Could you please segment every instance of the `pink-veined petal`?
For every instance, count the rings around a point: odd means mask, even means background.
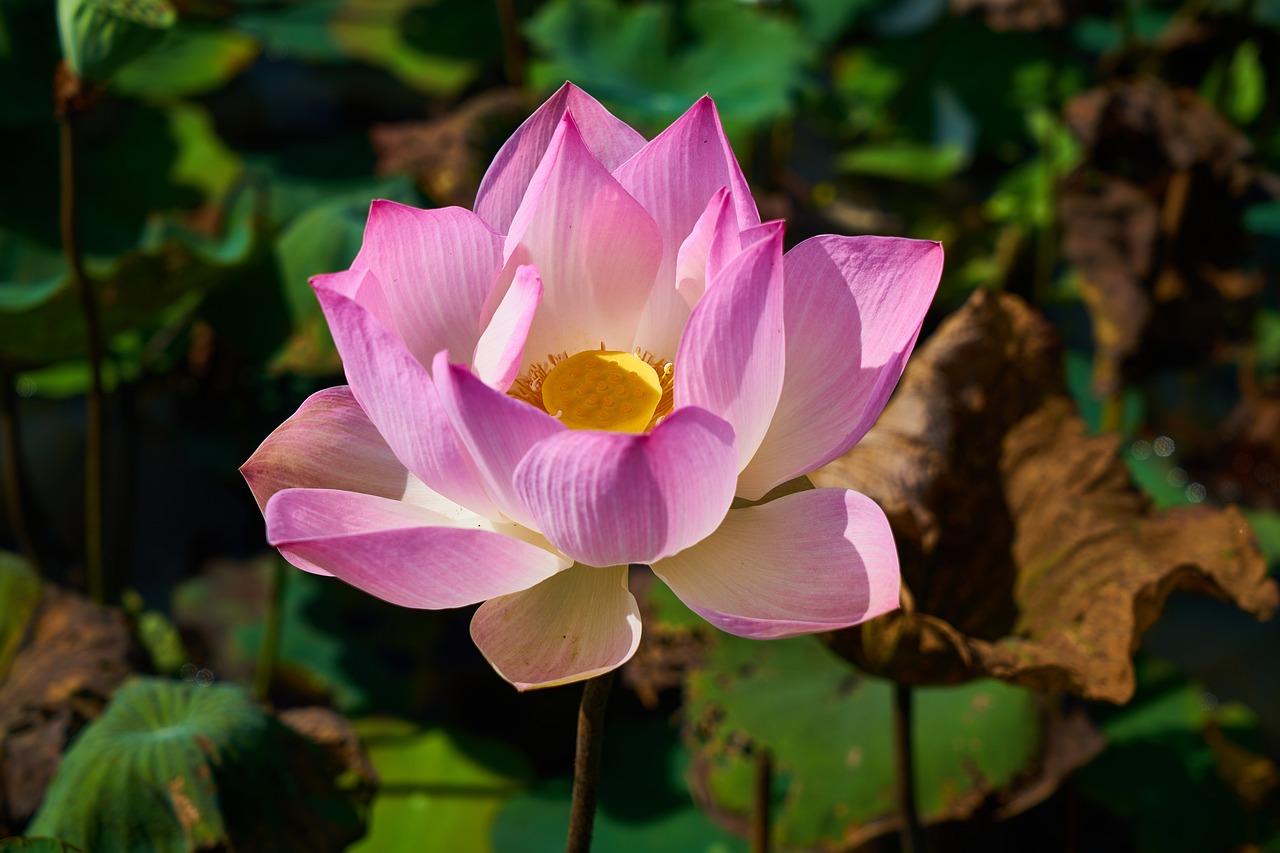
[[[661,239],[651,217],[589,152],[572,117],[564,116],[516,214],[505,247],[507,263],[504,279],[523,263],[536,265],[544,285],[543,301],[529,332],[525,349],[525,365],[545,359],[548,354],[574,353],[606,344],[607,349],[630,351],[639,314],[654,283],[654,276],[661,254]],[[490,307],[503,290],[499,286],[490,299]]]
[[[348,297],[317,284],[316,292],[343,363],[354,397],[397,458],[428,487],[472,511],[494,519],[500,514],[482,487],[465,450],[441,406],[435,386],[426,368],[410,353],[398,335],[385,328],[368,311]]]
[[[385,298],[381,284],[375,273],[363,268],[353,268],[344,271],[315,275],[308,280],[312,290],[321,288],[344,296],[360,305],[380,324],[391,333],[399,334],[393,313]]]
[[[403,502],[350,492],[316,489],[288,489],[273,495],[266,508],[268,539],[290,562],[314,565],[372,595],[401,606],[434,609],[463,606],[526,589],[565,569],[569,562],[553,552],[516,537],[496,532],[492,523],[472,514],[460,512],[448,515]]]
[[[689,319],[677,352],[674,394],[675,406],[699,406],[724,418],[733,428],[737,445],[739,470],[747,465],[767,431],[782,389],[784,362],[782,224],[774,222],[767,235],[745,249],[716,275]]]
[[[719,525],[731,503],[738,462],[732,430],[720,417],[696,407],[679,408],[648,434],[567,431],[534,445],[514,473],[518,494],[540,530],[556,547],[577,561],[596,566],[648,562],[676,552],[706,537]]]
[[[577,564],[530,589],[489,600],[475,612],[471,626],[472,639],[496,671],[519,690],[553,686],[581,680],[613,670],[629,660],[639,646],[641,623],[638,605],[627,588],[627,566],[594,567]]]
[[[650,212],[659,228],[663,245],[662,263],[658,271],[658,282],[645,308],[634,344],[659,355],[674,352],[690,307],[675,289],[678,252],[714,194],[723,187],[729,188],[739,230],[755,225],[760,221],[747,183],[725,136],[713,102],[704,96],[676,121],[614,172],[620,183]]]
[[[717,274],[741,249],[741,240],[732,206],[732,195],[726,186],[713,195],[691,232],[682,244],[677,257],[676,288],[692,311],[705,291],[707,282]]]
[[[518,268],[515,277],[476,346],[472,369],[486,384],[505,393],[518,375],[529,329],[541,301],[544,290],[542,281],[535,267],[526,265]]]
[[[818,489],[787,495],[760,506],[731,510],[717,532],[691,548],[651,566],[654,572],[693,610],[722,630],[744,637],[767,639],[839,629],[861,622],[898,608],[900,578],[896,546],[886,517],[874,502],[859,493],[838,489]]]
[[[568,428],[546,413],[490,387],[463,367],[449,364],[447,352],[437,354],[433,371],[440,401],[479,475],[492,501],[506,517],[519,524],[536,529],[517,494],[514,484],[514,472],[531,447],[544,439],[566,432]]]
[[[852,447],[870,429],[896,386],[938,285],[943,262],[942,245],[929,241],[879,237],[843,237],[827,235],[806,240],[788,252],[784,260],[784,320],[786,331],[785,378],[773,421],[757,452],[740,477],[738,495],[757,500],[776,485],[825,465]]]
[[[470,356],[481,333],[481,317],[485,302],[501,271],[503,237],[488,227],[476,214],[461,208],[421,209],[381,200],[372,203],[362,247],[352,266],[371,270],[378,278],[392,321],[410,352],[426,367],[440,349]]]
[[[273,431],[240,469],[261,510],[273,494],[285,488],[321,488],[358,492],[396,500],[427,499],[427,489],[396,457],[345,385],[316,392],[303,402],[298,411]]]
[[[639,150],[646,142],[641,135],[611,114],[593,98],[571,83],[566,83],[524,122],[498,152],[482,179],[474,206],[477,214],[497,230],[506,232],[562,118],[572,112],[588,149],[610,172]]]

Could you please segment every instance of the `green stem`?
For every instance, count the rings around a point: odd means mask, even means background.
[[[268,582],[269,586],[269,595],[267,611],[264,618],[263,630],[257,656],[253,684],[254,693],[260,700],[265,701],[269,698],[271,685],[278,657],[279,641],[282,618],[286,572],[280,559],[272,559]]]
[[[761,747],[756,755],[756,761],[753,791],[753,805],[751,835],[751,853],[770,853],[771,817],[770,811],[772,799],[772,754],[767,748]]]
[[[90,371],[90,385],[86,400],[85,452],[85,563],[88,592],[93,601],[104,604],[107,594],[103,552],[103,486],[104,396],[102,380],[103,336],[96,295],[84,268],[78,233],[76,172],[76,128],[78,113],[74,104],[63,103],[60,110],[61,237],[73,287],[79,296],[85,327],[85,339]]]
[[[28,525],[25,499],[26,495],[21,470],[20,438],[18,430],[17,404],[12,375],[0,372],[0,470],[3,476],[4,498],[10,525],[20,550],[32,570],[39,575],[41,571],[38,556]]]
[[[894,743],[897,789],[901,822],[900,837],[902,853],[924,853],[921,830],[916,803],[916,794],[913,737],[913,690],[910,685],[894,683]]]
[[[586,853],[590,850],[599,784],[600,764],[603,742],[604,714],[615,673],[611,671],[590,679],[585,683],[579,711],[570,818],[568,832],[567,853]]]

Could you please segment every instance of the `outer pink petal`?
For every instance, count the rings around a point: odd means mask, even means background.
[[[288,489],[275,494],[266,506],[268,539],[289,561],[314,565],[366,592],[400,606],[432,609],[463,606],[528,588],[561,571],[568,563],[552,552],[516,538],[494,532],[484,520],[451,517],[402,502],[349,492],[313,489]]]
[[[584,431],[566,432],[534,445],[515,472],[516,488],[536,527],[561,551],[580,562],[596,566],[650,562],[690,546],[715,530],[730,506],[738,460],[731,429],[723,420],[707,411],[690,407],[677,410],[647,435]]]
[[[471,625],[472,638],[496,671],[520,690],[553,686],[581,680],[615,669],[630,659],[638,647],[641,631],[640,609],[627,587],[627,566],[599,568],[577,564],[532,588],[488,601],[477,610]]]
[[[767,431],[782,389],[784,362],[782,227],[776,222],[769,234],[744,250],[717,275],[692,314],[681,339],[676,362],[674,397],[676,407],[691,405],[709,410],[728,421],[735,433],[740,471],[748,464]]]
[[[273,494],[286,488],[320,488],[359,492],[395,500],[424,496],[425,487],[396,457],[345,385],[319,391],[303,402],[298,411],[271,433],[240,469],[261,510]]]
[[[369,269],[378,277],[392,320],[392,328],[399,332],[410,352],[424,365],[429,365],[436,352],[444,348],[463,356],[471,354],[481,333],[481,316],[486,299],[502,267],[502,238],[472,212],[457,207],[424,210],[382,200],[372,203],[363,243],[352,267]]]
[[[566,84],[528,118],[498,152],[483,178],[477,194],[475,212],[496,229],[506,233],[534,173],[547,149],[558,125],[566,113],[572,113],[592,154],[611,171],[645,145],[643,137],[611,114],[592,97],[570,83]]]
[[[935,242],[881,237],[841,237],[828,235],[809,239],[788,252],[785,259],[784,318],[786,329],[786,376],[773,422],[750,465],[742,473],[737,494],[756,500],[774,486],[826,464],[851,448],[870,429],[897,383],[937,287],[943,263],[943,248]]]
[[[899,607],[900,580],[897,553],[888,521],[876,503],[856,492],[837,489],[820,489],[791,494],[757,507],[730,511],[721,527],[711,536],[691,548],[652,566],[654,572],[692,609],[717,627],[739,636],[766,639],[838,629],[862,622]]]
[[[571,354],[604,343],[608,349],[630,351],[638,318],[654,282],[654,274],[661,255],[661,239],[650,216],[618,183],[589,151],[573,119],[567,115],[561,122],[515,216],[506,242],[507,264],[505,275],[512,275],[517,265],[529,263],[536,265],[544,283],[543,304],[532,324],[525,349],[525,364],[565,351]]]
[[[437,355],[433,371],[440,400],[456,432],[474,464],[490,498],[505,516],[520,525],[538,530],[515,491],[514,472],[531,447],[544,439],[567,432],[567,427],[546,413],[490,387],[463,367],[448,364],[448,353],[442,352]]]
[[[506,392],[519,373],[528,332],[544,292],[543,283],[535,267],[526,265],[518,268],[514,280],[476,345],[473,366],[474,373],[496,390]]]
[[[710,198],[722,187],[729,187],[739,229],[759,224],[759,216],[744,177],[725,136],[714,105],[709,97],[703,97],[673,124],[614,172],[620,183],[648,210],[658,224],[663,240],[663,258],[658,273],[659,287],[655,287],[642,319],[636,344],[663,356],[675,351],[681,329],[690,312],[687,304],[673,288],[679,249],[706,207]]]
[[[343,362],[353,395],[396,457],[431,489],[481,515],[495,519],[500,514],[478,480],[468,456],[440,404],[435,387],[425,367],[407,349],[399,336],[386,329],[361,305],[335,291],[317,285],[316,292]]]
[[[398,332],[392,309],[387,302],[380,282],[376,275],[367,269],[353,268],[348,270],[312,276],[308,281],[313,290],[320,288],[337,293],[354,301],[371,314],[374,319],[386,329],[394,333]]]

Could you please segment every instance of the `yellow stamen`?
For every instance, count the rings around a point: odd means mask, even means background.
[[[541,401],[545,409],[571,428],[629,432],[642,432],[648,427],[665,392],[659,373],[649,363],[630,353],[604,350],[589,350],[557,361],[545,375],[540,384]]]

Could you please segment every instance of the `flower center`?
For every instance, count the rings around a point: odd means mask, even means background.
[[[651,429],[672,410],[673,371],[671,363],[640,350],[635,353],[605,350],[602,345],[601,350],[588,350],[571,355],[549,356],[546,364],[535,364],[516,382],[508,393],[548,412],[570,428],[639,433]]]

